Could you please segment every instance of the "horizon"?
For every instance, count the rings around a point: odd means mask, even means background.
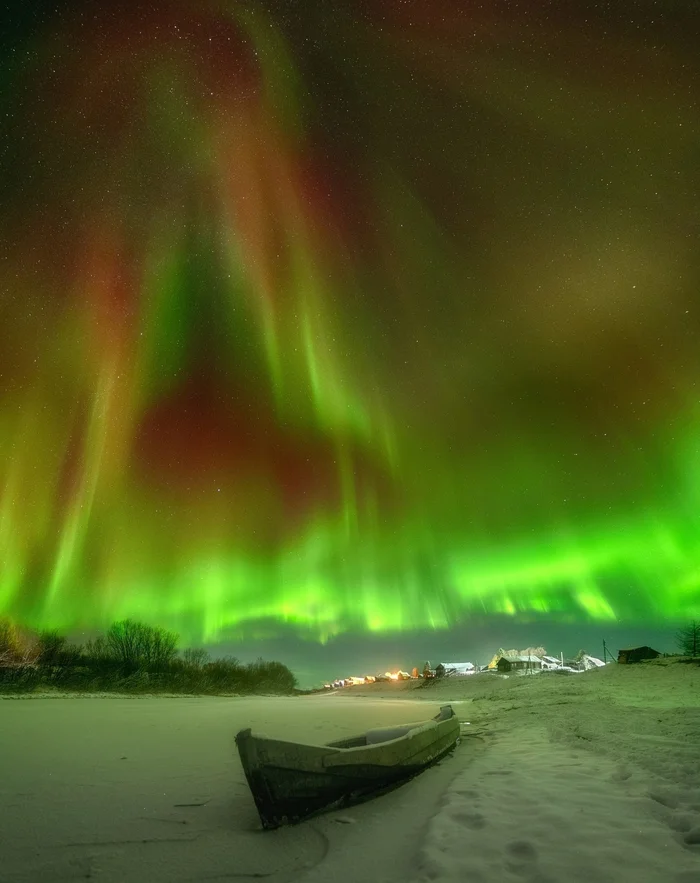
[[[549,624],[531,625],[515,625],[508,621],[494,627],[492,636],[479,636],[480,629],[468,629],[439,636],[429,632],[385,636],[368,641],[365,635],[346,635],[327,645],[311,645],[304,641],[285,638],[269,638],[262,642],[253,641],[212,645],[207,648],[213,655],[232,655],[244,662],[251,662],[259,655],[266,659],[276,659],[289,667],[297,678],[301,689],[318,687],[332,679],[402,670],[410,672],[415,665],[421,670],[425,661],[430,661],[433,668],[440,661],[469,661],[482,665],[488,663],[499,648],[509,649],[544,646],[550,655],[571,658],[581,650],[602,659],[602,640],[606,640],[607,649],[616,659],[618,651],[629,647],[649,645],[661,653],[672,653],[676,648],[677,626],[653,627],[631,624],[600,631],[595,624],[584,630],[578,625],[567,628]]]

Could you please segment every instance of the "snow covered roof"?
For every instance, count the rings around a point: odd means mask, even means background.
[[[597,667],[601,667],[605,666],[605,662],[598,658],[586,654],[583,658],[585,663],[590,663]]]

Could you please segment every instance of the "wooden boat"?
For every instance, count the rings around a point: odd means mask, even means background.
[[[450,705],[445,705],[432,720],[395,727],[370,730],[362,735],[322,745],[309,745],[271,739],[245,728],[236,735],[236,742],[245,774],[264,828],[269,829],[301,821],[319,812],[358,802],[390,789],[412,778],[454,748],[460,737],[459,721]]]

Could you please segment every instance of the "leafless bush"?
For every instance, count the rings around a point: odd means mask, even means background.
[[[0,620],[0,665],[28,665],[36,662],[40,653],[40,643],[39,636],[30,630],[19,625],[4,615]]]
[[[204,648],[186,648],[182,653],[182,659],[185,666],[195,669],[200,669],[210,661],[210,655]]]
[[[105,636],[106,645],[112,656],[128,667],[154,669],[167,667],[177,654],[177,634],[160,627],[154,627],[128,619],[111,624]]]

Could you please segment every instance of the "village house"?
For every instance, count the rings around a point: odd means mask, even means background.
[[[496,663],[496,667],[500,673],[519,672],[530,672],[541,671],[542,667],[542,658],[531,654],[524,655],[506,656],[501,656]]]

